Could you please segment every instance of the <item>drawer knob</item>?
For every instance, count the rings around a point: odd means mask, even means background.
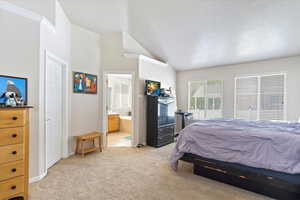
[[[10,171],[15,172],[18,170],[15,168],[14,168]]]
[[[11,137],[16,138],[17,136],[17,134],[15,133],[11,135],[13,136]]]
[[[14,186],[13,186],[12,185],[11,190],[14,190],[18,187]]]
[[[12,154],[15,155],[17,154],[17,151],[13,151]]]
[[[19,118],[15,116],[11,118],[13,119],[11,120],[17,120]]]

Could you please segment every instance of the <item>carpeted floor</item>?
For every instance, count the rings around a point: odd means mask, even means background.
[[[122,132],[113,132],[108,134],[108,146],[111,147],[131,147],[131,137],[130,133]]]
[[[139,149],[126,147],[122,148],[118,147],[109,148],[102,153],[96,153],[90,154],[83,158],[79,156],[74,156],[60,162],[49,170],[48,176],[41,181],[30,186],[30,200],[271,200],[269,198],[237,188],[198,176],[192,174],[192,165],[180,162],[179,171],[175,172],[170,169],[168,161],[173,144],[166,147],[155,149],[148,147]]]

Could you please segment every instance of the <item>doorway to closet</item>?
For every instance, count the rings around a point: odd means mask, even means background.
[[[64,110],[63,106],[64,99],[66,94],[63,92],[65,88],[64,83],[65,78],[64,75],[64,70],[65,64],[55,57],[48,54],[46,59],[45,80],[45,138],[46,170],[55,165],[58,161],[62,159],[63,155],[63,121],[64,121],[63,117]]]

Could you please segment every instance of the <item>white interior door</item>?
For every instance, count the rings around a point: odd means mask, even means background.
[[[46,74],[46,117],[45,115],[46,123],[46,159],[47,169],[52,166],[62,158],[62,99],[62,64],[50,58],[47,59]]]

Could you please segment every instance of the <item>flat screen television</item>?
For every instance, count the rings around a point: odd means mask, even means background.
[[[27,98],[28,100],[27,93],[27,78],[23,78],[10,76],[0,75],[0,105],[5,105],[6,100],[5,95],[5,94],[7,91],[12,92],[16,92],[14,93],[18,96],[16,97],[22,97],[23,101],[24,101],[24,105],[27,105]]]
[[[160,95],[161,83],[157,81],[147,80],[145,82],[146,84],[145,95],[158,96]]]

